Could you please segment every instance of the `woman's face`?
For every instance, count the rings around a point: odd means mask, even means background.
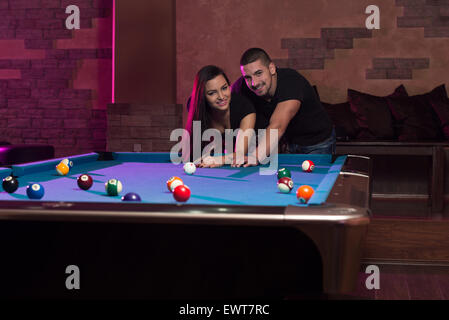
[[[223,75],[219,75],[214,78],[206,82],[205,89],[205,96],[208,103],[213,109],[219,110],[223,111],[228,109],[230,104],[231,96],[231,90],[229,85]]]

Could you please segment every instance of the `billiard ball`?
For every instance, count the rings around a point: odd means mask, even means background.
[[[26,192],[29,199],[41,199],[44,195],[45,191],[43,186],[40,184],[36,183],[32,183],[27,186]]]
[[[69,172],[69,166],[62,162],[61,162],[56,166],[56,170],[59,175],[67,175]]]
[[[175,188],[180,185],[183,185],[183,183],[182,179],[176,176],[172,176],[167,182],[167,187],[170,192],[173,192],[174,188]]]
[[[306,172],[311,172],[313,171],[315,166],[313,162],[309,160],[305,160],[304,162],[303,160],[302,166],[302,170]]]
[[[291,178],[287,177],[284,177],[279,179],[277,184],[278,188],[281,193],[289,193],[293,188],[293,184],[294,184]]]
[[[81,174],[77,179],[77,183],[80,189],[86,190],[90,189],[93,184],[93,180],[92,177],[87,174]]]
[[[190,198],[191,192],[189,188],[185,185],[179,185],[174,189],[173,194],[174,199],[179,202],[185,202]]]
[[[115,179],[109,179],[105,184],[106,193],[110,196],[117,196],[122,190],[122,184],[119,180]]]
[[[131,192],[126,194],[120,199],[123,201],[141,201],[141,200],[140,196],[136,193]]]
[[[66,158],[61,161],[61,162],[67,165],[69,168],[70,170],[73,166],[73,161],[72,161],[67,158]]]
[[[194,173],[195,173],[196,169],[196,165],[192,162],[188,162],[186,163],[185,163],[183,168],[185,172],[185,173],[190,175]]]
[[[282,168],[278,170],[277,177],[279,179],[284,177],[288,177],[291,178],[291,174],[290,170],[289,170],[285,168]]]
[[[2,182],[2,186],[4,190],[8,193],[13,193],[18,189],[19,185],[19,183],[17,179],[12,176],[7,176],[9,177],[4,178]]]
[[[296,194],[299,201],[304,204],[307,203],[314,193],[314,189],[310,186],[306,185],[302,185],[297,189],[297,193]]]

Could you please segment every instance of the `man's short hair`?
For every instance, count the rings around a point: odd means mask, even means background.
[[[250,48],[244,52],[240,60],[240,65],[243,66],[256,61],[260,59],[262,63],[266,66],[268,66],[272,61],[268,54],[262,49],[260,48]]]

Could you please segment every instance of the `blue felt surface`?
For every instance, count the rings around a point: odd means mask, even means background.
[[[176,203],[171,193],[167,190],[166,181],[172,176],[179,176],[192,191],[188,204],[256,205],[271,206],[301,205],[296,197],[296,191],[299,186],[305,184],[312,186],[317,191],[308,204],[319,204],[325,201],[332,186],[344,162],[345,157],[339,157],[334,164],[330,163],[330,157],[323,156],[287,155],[279,155],[280,167],[288,168],[291,172],[294,183],[294,188],[290,194],[283,194],[278,191],[276,174],[268,176],[259,174],[260,167],[234,168],[227,166],[219,168],[198,168],[193,176],[184,173],[182,164],[175,165],[169,162],[169,154],[165,153],[156,154],[142,153],[116,153],[113,161],[94,161],[96,154],[85,155],[79,158],[74,157],[70,158],[75,164],[67,176],[58,176],[54,168],[54,161],[46,161],[47,165],[41,163],[22,166],[17,170],[27,173],[19,176],[19,188],[14,194],[0,193],[0,200],[27,200],[26,187],[29,183],[36,182],[41,183],[47,191],[41,201],[78,201],[101,202],[118,202],[126,192],[137,192],[145,203]],[[123,190],[119,196],[111,197],[106,195],[104,184],[110,178],[119,179],[123,184]],[[77,177],[84,172],[91,175],[94,181],[93,187],[86,191],[79,189],[76,182]],[[302,171],[301,164],[306,158],[315,162],[316,167],[313,173],[306,173]]]

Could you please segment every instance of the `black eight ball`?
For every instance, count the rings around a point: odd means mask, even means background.
[[[12,176],[7,176],[9,177],[4,178],[2,184],[3,189],[7,192],[9,193],[13,193],[14,192],[18,189],[19,185],[19,183],[17,179]]]

